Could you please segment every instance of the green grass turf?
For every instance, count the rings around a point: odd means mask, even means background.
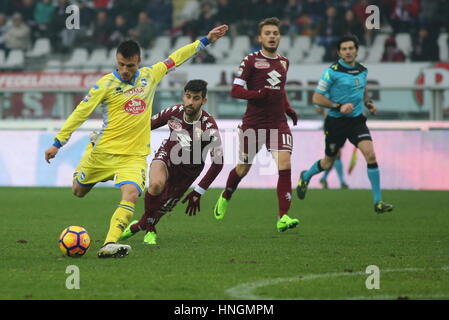
[[[83,199],[74,198],[68,188],[0,188],[0,197],[2,222],[0,226],[0,299],[233,299],[240,298],[287,299],[365,299],[406,297],[420,299],[449,299],[449,199],[447,192],[427,191],[384,191],[384,198],[395,205],[394,213],[378,215],[373,212],[370,190],[310,190],[305,201],[294,198],[290,216],[300,218],[300,227],[280,234],[275,228],[277,207],[275,190],[238,190],[230,204],[228,213],[223,221],[217,223],[212,215],[212,208],[220,190],[209,190],[202,200],[202,210],[195,218],[184,215],[184,205],[180,203],[171,214],[162,218],[158,226],[158,247],[143,246],[143,232],[127,241],[134,249],[125,259],[97,259],[96,254],[103,241],[120,195],[119,190],[108,188],[96,188]],[[80,258],[63,257],[59,250],[57,240],[62,230],[69,225],[81,225],[87,229],[93,241],[86,255]],[[377,265],[380,269],[380,290],[369,290],[364,286],[368,275],[364,273],[368,265]],[[66,290],[66,268],[71,264],[80,268],[80,290]],[[289,277],[290,281],[269,282],[249,288],[242,284]],[[140,217],[144,201],[139,201],[136,218]]]

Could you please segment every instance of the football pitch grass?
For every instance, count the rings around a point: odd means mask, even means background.
[[[449,299],[449,197],[446,191],[383,191],[384,199],[396,206],[393,212],[380,215],[374,213],[369,190],[309,190],[306,200],[293,199],[290,216],[300,218],[298,228],[279,233],[276,229],[277,198],[275,190],[257,190],[241,189],[236,192],[223,221],[218,222],[213,218],[212,208],[221,190],[211,189],[203,196],[200,213],[193,217],[184,215],[185,204],[179,203],[173,212],[162,218],[158,226],[158,246],[150,247],[143,244],[143,232],[126,241],[134,248],[128,257],[121,259],[98,259],[96,253],[101,246],[120,195],[118,190],[110,188],[96,188],[82,200],[72,196],[69,188],[0,188],[1,217],[0,299],[239,299]],[[58,247],[58,238],[63,229],[71,224],[86,227],[92,239],[92,244],[86,255],[80,258],[64,257]],[[66,289],[66,267],[76,265],[80,271],[80,290]],[[365,283],[370,275],[364,272],[372,264],[380,269],[379,289],[368,290]],[[143,201],[139,200],[134,218],[139,218],[143,208]]]

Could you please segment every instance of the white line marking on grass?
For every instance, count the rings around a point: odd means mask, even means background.
[[[238,285],[225,290],[225,294],[237,299],[248,300],[273,300],[277,299],[286,300],[321,299],[323,298],[305,298],[301,297],[293,298],[272,298],[259,296],[252,292],[256,289],[270,285],[273,285],[286,282],[290,282],[329,278],[349,276],[363,275],[367,276],[365,272],[343,272],[339,273],[334,273],[312,274],[293,277],[268,279],[251,282]],[[446,271],[449,270],[449,266],[445,266],[440,268],[411,268],[393,269],[381,270],[381,273],[404,272],[416,272],[427,271],[442,270]],[[397,298],[398,295],[377,295],[379,296],[367,296],[353,297],[333,298],[336,299],[384,299]],[[409,295],[403,294],[399,295],[400,296],[425,297],[430,298],[438,298],[449,297],[449,293],[447,294],[431,294],[427,295],[407,294]]]

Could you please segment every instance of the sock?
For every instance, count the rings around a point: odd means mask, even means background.
[[[329,174],[331,170],[332,169],[327,169],[329,170],[325,170],[322,177],[321,177],[320,181],[326,181]]]
[[[343,171],[343,167],[342,162],[340,158],[337,158],[334,162],[334,166],[339,178],[340,184],[345,184],[344,174]]]
[[[279,210],[279,217],[281,217],[286,214],[287,214],[291,204],[291,185],[292,187],[291,178],[291,170],[289,169],[287,170],[279,170],[279,176],[277,186],[277,191]]]
[[[141,230],[147,230],[150,224],[155,225],[159,220],[162,215],[159,210],[162,203],[162,194],[155,196],[152,195],[148,192],[146,192],[144,201],[145,205],[145,212],[142,216],[138,223],[135,224],[130,228],[133,233],[137,232]]]
[[[372,188],[373,198],[374,204],[382,200],[380,186],[380,173],[377,162],[373,164],[368,164],[367,173],[368,173],[368,177],[370,181]]]
[[[242,178],[237,174],[235,168],[229,173],[229,174],[226,185],[226,187],[223,193],[223,197],[228,200],[230,200],[232,196],[232,195],[237,188]]]
[[[317,174],[322,171],[323,171],[323,169],[320,164],[320,160],[319,160],[313,164],[309,169],[309,170],[304,173],[304,178],[306,181],[310,181],[311,177]]]
[[[104,243],[116,243],[130,221],[135,209],[135,204],[128,201],[122,200],[115,211],[111,219],[110,223],[110,227]]]

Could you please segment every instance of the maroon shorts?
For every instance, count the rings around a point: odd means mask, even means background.
[[[167,168],[168,174],[168,179],[165,188],[162,193],[162,203],[161,209],[165,212],[173,211],[172,210],[184,194],[190,187],[196,179],[201,171],[196,175],[190,175],[186,173],[183,169],[182,165],[173,165],[170,161],[170,152],[167,151],[164,146],[165,139],[156,153],[154,158],[151,162],[157,161],[161,161],[165,163]]]
[[[241,162],[251,164],[256,154],[259,152],[263,145],[265,145],[268,151],[285,151],[292,152],[293,146],[293,138],[290,129],[287,124],[283,124],[278,128],[267,129],[248,127],[243,124],[238,127],[239,131],[239,157]]]

